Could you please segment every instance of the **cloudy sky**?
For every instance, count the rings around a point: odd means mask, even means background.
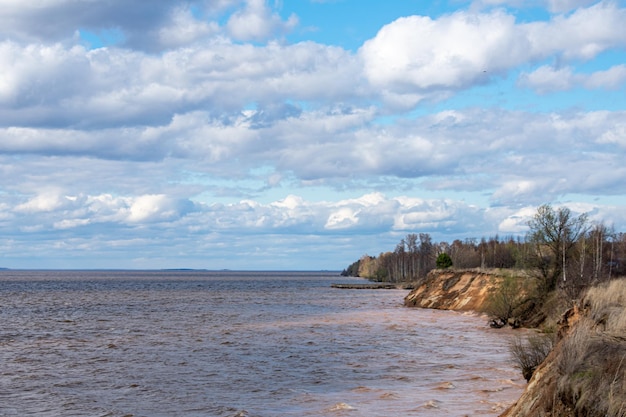
[[[123,268],[342,269],[362,255],[391,250],[406,233],[430,233],[435,241],[524,234],[526,221],[540,204],[566,205],[576,213],[588,212],[591,219],[626,230],[626,1],[552,0],[150,0],[0,0],[0,266],[15,268]]]

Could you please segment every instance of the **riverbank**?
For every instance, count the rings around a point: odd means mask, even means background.
[[[483,312],[487,309],[489,296],[503,281],[504,277],[491,270],[481,270],[477,269],[459,270],[445,269],[447,270],[434,270],[429,273],[425,281],[409,293],[404,300],[404,304],[409,307],[414,307],[461,311]]]
[[[575,416],[598,417],[602,416],[617,417],[626,417],[626,279],[612,281],[590,289],[584,297],[560,315],[560,320],[555,321],[555,345],[544,361],[538,366],[519,400],[503,413],[500,417],[566,417]],[[424,283],[409,293],[404,300],[406,306],[424,308],[484,312],[489,308],[490,295],[508,278],[496,271],[468,270],[437,270],[431,272]]]
[[[560,321],[554,347],[545,360],[538,366],[519,400],[499,417],[525,417],[544,416],[565,417],[574,416],[597,417],[626,417],[626,279],[620,279],[591,288],[584,297],[563,315]]]

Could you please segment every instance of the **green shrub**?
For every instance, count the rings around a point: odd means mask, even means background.
[[[449,268],[453,266],[453,263],[451,258],[446,252],[439,254],[436,260],[436,267],[439,269],[444,269]]]

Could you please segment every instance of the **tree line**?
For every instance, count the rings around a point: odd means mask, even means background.
[[[576,296],[587,285],[616,277],[626,275],[626,234],[616,232],[602,223],[591,223],[586,213],[576,216],[566,207],[555,208],[547,204],[540,207],[528,224],[529,230],[526,236],[493,237],[478,239],[455,240],[451,243],[443,242],[434,242],[428,233],[410,233],[398,243],[393,251],[381,253],[377,256],[365,255],[342,271],[343,276],[357,276],[384,282],[420,282],[436,265],[437,257],[445,253],[451,258],[454,268],[512,268],[523,269],[537,279],[539,290],[546,293],[560,287]]]

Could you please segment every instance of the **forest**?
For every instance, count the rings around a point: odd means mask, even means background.
[[[428,233],[410,233],[398,243],[393,251],[381,253],[377,256],[365,255],[350,265],[341,274],[345,276],[357,276],[377,281],[398,283],[409,282],[421,282],[429,272],[437,267],[437,259],[443,254],[448,255],[454,268],[514,268],[527,271],[537,277],[542,290],[548,292],[558,286],[567,290],[574,296],[589,285],[616,277],[626,275],[626,233],[618,232],[602,223],[593,223],[588,220],[587,214],[575,215],[565,207],[556,209],[547,204],[538,208],[533,218],[528,222],[529,230],[525,236],[492,237],[479,239],[455,240],[451,242],[434,242]]]

